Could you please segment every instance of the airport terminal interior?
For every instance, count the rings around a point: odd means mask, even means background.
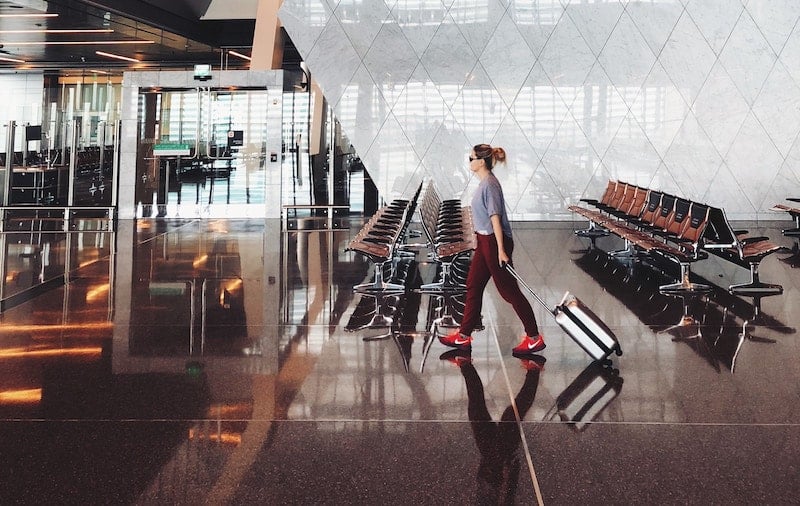
[[[795,504],[800,493],[800,345],[800,73],[800,8],[791,3],[670,1],[403,2],[239,1],[235,13],[226,0],[154,1],[14,0],[0,3],[0,431],[0,503],[18,504]],[[464,313],[467,275],[477,242],[469,204],[478,182],[468,169],[473,145],[488,141],[509,151],[509,164],[497,167],[513,229],[513,267],[524,281],[546,348],[535,354],[511,355],[525,329],[490,281],[469,352],[445,346],[438,339],[457,330]],[[620,344],[597,359],[562,326],[576,299],[598,317]],[[521,77],[516,66],[496,80],[505,46],[510,58],[531,57]],[[474,56],[465,75],[459,58],[447,48]],[[612,56],[633,55],[625,66]],[[696,56],[680,64],[680,51]]]

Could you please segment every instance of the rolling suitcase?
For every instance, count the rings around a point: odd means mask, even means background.
[[[612,352],[622,356],[622,349],[614,333],[586,306],[576,297],[568,292],[564,296],[561,302],[552,309],[535,293],[510,265],[506,264],[506,268],[517,280],[521,285],[527,289],[536,300],[540,304],[552,314],[559,326],[596,361],[607,362]]]

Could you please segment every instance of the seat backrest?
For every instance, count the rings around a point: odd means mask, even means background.
[[[618,182],[617,187],[608,205],[610,207],[617,210],[620,209],[621,204],[628,190],[629,184],[625,183]]]
[[[640,217],[642,221],[649,224],[653,224],[657,216],[660,212],[663,193],[655,190],[650,190],[648,194],[647,201]]]
[[[431,182],[429,187],[429,191],[431,194],[430,198],[431,198],[437,210],[441,205],[441,199],[432,182]]]
[[[709,219],[709,206],[694,202],[693,201],[689,215],[689,219],[685,220],[684,227],[680,234],[680,237],[689,241],[696,247],[704,233]]]
[[[662,195],[660,211],[656,216],[652,224],[657,228],[666,229],[667,224],[671,220],[671,216],[674,212],[675,208],[675,202],[677,201],[677,197],[666,193]]]
[[[434,237],[438,215],[438,206],[435,202],[435,192],[434,194],[432,183],[429,181],[425,186],[420,197],[420,203],[418,207],[421,218],[422,227],[428,241],[431,245],[434,241]]]
[[[419,205],[419,198],[422,192],[423,185],[426,183],[423,179],[417,187],[414,194],[410,200],[410,203],[407,215],[409,222],[413,217],[414,213]]]
[[[633,202],[636,192],[636,190],[639,188],[634,185],[628,184],[625,189],[625,191],[620,202],[615,208],[616,210],[627,214],[628,210]]]
[[[619,183],[613,180],[609,180],[605,191],[599,202],[604,205],[610,205],[611,201]]]
[[[688,218],[691,206],[691,202],[682,198],[678,198],[675,200],[674,211],[669,220],[663,229],[677,237],[679,236],[684,227],[684,223]]]
[[[635,189],[634,196],[629,206],[625,211],[626,214],[631,217],[639,217],[642,213],[644,206],[647,201],[648,194],[648,190],[637,186]]]
[[[711,244],[737,246],[739,242],[736,235],[728,221],[723,209],[716,207],[709,207],[709,212],[708,223],[702,237],[703,241]]]

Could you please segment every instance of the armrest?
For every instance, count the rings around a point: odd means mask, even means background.
[[[362,237],[362,241],[380,245],[385,245],[389,242],[382,238],[372,237],[373,236],[368,236],[363,238]]]
[[[759,242],[767,240],[769,240],[769,238],[765,236],[758,236],[756,237],[751,237],[741,238],[740,241],[743,244],[750,244]]]
[[[750,232],[747,230],[735,230],[733,231],[736,236],[744,235]]]
[[[631,222],[631,224],[636,226],[643,231],[647,232],[651,232],[664,230],[651,224],[643,221],[639,221],[637,222]]]

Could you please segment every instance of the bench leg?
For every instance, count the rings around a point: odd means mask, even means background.
[[[452,267],[452,261],[441,261],[441,272],[439,277],[439,281],[422,285],[420,289],[422,293],[460,293],[466,290],[464,286],[454,283],[451,271]]]
[[[690,293],[678,294],[674,293],[670,296],[680,297],[682,302],[682,314],[680,320],[675,324],[659,332],[660,333],[668,332],[683,327],[688,327],[701,324],[692,314],[690,307],[691,303],[698,297],[705,295],[701,293]],[[684,335],[674,338],[673,341],[684,340],[689,340],[701,337],[701,335],[698,329],[696,334]]]
[[[393,326],[394,321],[393,317],[383,313],[383,305],[379,302],[384,298],[378,294],[375,298],[375,311],[371,320],[365,328],[384,328]]]
[[[388,260],[374,264],[375,274],[373,283],[365,283],[354,286],[353,290],[357,292],[405,292],[405,286],[401,284],[391,283],[384,280],[383,273],[383,266]]]
[[[621,250],[612,251],[608,253],[609,257],[621,259],[626,259],[635,260],[639,259],[642,255],[636,248],[634,244],[630,241],[628,239],[624,239],[625,248]]]
[[[785,229],[782,231],[783,235],[790,237],[800,237],[800,214],[791,212],[789,213],[794,220],[794,228],[789,229]]]
[[[778,295],[783,293],[783,286],[776,284],[769,284],[761,282],[759,278],[759,274],[758,270],[760,262],[750,262],[750,270],[751,278],[749,283],[746,283],[730,285],[729,292],[734,295],[755,296],[762,296]]]
[[[659,287],[659,292],[666,295],[684,296],[693,294],[700,295],[709,293],[714,289],[710,286],[705,284],[691,282],[690,277],[691,273],[690,268],[690,263],[686,262],[680,262],[681,274],[681,278],[679,282],[671,284],[663,285]]]
[[[792,248],[789,252],[791,255],[787,257],[779,258],[779,261],[783,262],[787,264],[793,268],[800,266],[800,243],[796,242]]]
[[[364,297],[370,297],[374,299],[374,309],[368,313],[364,314],[364,317],[372,315],[368,321],[357,325],[353,325],[354,320],[353,315],[345,330],[349,332],[354,332],[374,328],[391,328],[394,322],[393,316],[400,301],[400,297],[396,294],[383,294],[379,293],[373,294],[362,293],[362,301]],[[387,333],[384,337],[378,336],[370,338],[364,338],[364,340],[377,340],[383,338],[389,338]],[[360,321],[360,316],[357,321]]]
[[[594,222],[590,222],[589,228],[574,231],[576,236],[581,237],[588,238],[590,241],[590,250],[596,248],[596,241],[598,238],[605,237],[609,235],[608,231],[600,227],[596,226]]]
[[[433,343],[436,339],[438,330],[435,320],[431,324],[427,335],[424,339],[420,367],[419,371],[421,374],[424,370],[425,363],[431,347]]]
[[[692,343],[691,346],[703,356],[710,356],[709,344],[703,338],[704,320],[704,316],[699,319],[695,318],[690,309],[690,305],[697,297],[703,297],[706,304],[703,313],[707,311],[708,298],[701,294],[695,293],[689,293],[685,294],[671,294],[682,299],[682,315],[679,321],[673,325],[657,332],[657,334],[672,334],[672,341],[677,343],[681,342]]]
[[[453,307],[452,305],[453,299],[452,295],[446,294],[441,295],[442,302],[438,309],[439,316],[432,321],[436,327],[451,328],[458,328],[460,325],[460,320],[453,313]]]

